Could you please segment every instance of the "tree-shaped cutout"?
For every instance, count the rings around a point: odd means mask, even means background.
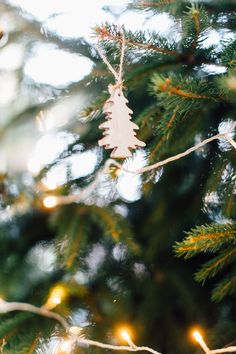
[[[103,146],[107,149],[113,149],[111,156],[113,158],[124,158],[132,156],[130,149],[134,149],[138,147],[144,147],[146,144],[138,139],[136,137],[136,132],[133,130],[138,130],[139,128],[135,123],[131,122],[131,115],[133,112],[127,105],[128,100],[124,96],[122,90],[111,85],[109,88],[110,97],[106,102],[104,106],[103,111],[105,113],[107,121],[99,126],[100,129],[105,129],[104,134],[103,132],[104,137],[98,142],[99,146]]]

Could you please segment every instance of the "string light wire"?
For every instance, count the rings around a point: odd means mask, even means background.
[[[105,174],[109,173],[111,166],[115,166],[119,168],[119,170],[127,173],[136,175],[151,171],[159,168],[172,162],[180,159],[200,149],[204,146],[213,141],[218,140],[225,139],[231,145],[236,149],[236,142],[230,136],[235,128],[235,125],[232,126],[229,131],[222,133],[217,134],[210,137],[202,141],[181,153],[175,155],[163,160],[136,170],[130,170],[126,168],[120,163],[113,159],[108,159],[105,163],[103,167],[99,170],[93,182],[86,187],[78,193],[65,196],[58,196],[54,197],[56,205],[70,204],[76,202],[81,202],[85,200],[95,189],[99,184],[102,178]]]
[[[109,349],[113,351],[119,351],[136,352],[145,351],[154,354],[161,354],[161,353],[151,348],[144,346],[136,346],[131,339],[127,333],[121,336],[127,341],[128,346],[118,345],[114,345],[88,339],[81,335],[79,330],[78,335],[74,329],[75,327],[71,327],[64,317],[43,307],[38,307],[31,304],[26,303],[14,302],[8,302],[2,299],[0,301],[0,313],[3,314],[14,311],[25,311],[29,312],[45,317],[53,319],[60,323],[66,332],[66,334],[70,336],[65,339],[67,344],[69,341],[73,347],[76,343],[79,347],[90,346],[98,347],[104,349]],[[236,352],[236,346],[233,346],[220,349],[215,349],[213,350],[209,349],[203,338],[199,332],[195,331],[193,334],[194,337],[203,350],[205,354],[216,354],[231,353]],[[73,328],[73,330],[69,329]]]

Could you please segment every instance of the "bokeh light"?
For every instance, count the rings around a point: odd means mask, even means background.
[[[43,306],[49,309],[52,309],[58,305],[66,298],[67,292],[65,287],[61,285],[56,285],[51,291],[49,295],[49,297],[45,305]]]
[[[44,207],[48,209],[53,208],[57,205],[57,197],[53,196],[48,196],[43,199],[43,205],[46,206]]]

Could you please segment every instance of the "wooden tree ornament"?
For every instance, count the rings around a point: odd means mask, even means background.
[[[109,89],[110,97],[106,102],[104,106],[103,111],[105,113],[107,121],[99,126],[100,129],[105,129],[104,134],[103,132],[104,137],[98,142],[99,146],[103,146],[107,149],[113,149],[111,156],[113,158],[124,158],[132,156],[130,149],[134,149],[138,147],[144,147],[146,144],[138,139],[136,137],[136,132],[133,130],[138,130],[139,128],[136,123],[131,122],[131,115],[133,112],[127,105],[128,100],[125,97],[121,89],[115,86],[109,85]]]
[[[103,138],[98,141],[99,146],[103,146],[107,149],[113,149],[111,156],[113,158],[126,158],[132,156],[131,149],[135,149],[138,147],[143,147],[147,145],[138,139],[137,139],[135,130],[139,129],[136,123],[131,122],[131,115],[133,112],[127,105],[128,101],[125,97],[122,91],[122,71],[124,56],[125,39],[123,34],[122,36],[122,42],[120,64],[119,72],[117,73],[111,65],[102,51],[98,48],[99,53],[104,62],[115,77],[116,81],[115,85],[109,85],[108,89],[110,96],[108,100],[104,103],[103,111],[105,114],[106,121],[99,126],[100,129],[104,129]]]

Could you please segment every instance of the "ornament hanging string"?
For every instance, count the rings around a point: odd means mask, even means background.
[[[125,36],[123,30],[121,32],[121,50],[119,67],[119,71],[117,72],[112,66],[108,60],[106,56],[102,50],[99,46],[98,44],[97,49],[97,50],[101,58],[115,78],[116,82],[114,86],[118,88],[122,88],[123,84],[122,76],[123,74],[124,55],[125,53]]]
[[[115,84],[107,86],[110,96],[106,101],[103,107],[103,111],[105,114],[106,121],[99,126],[99,129],[104,130],[103,134],[103,138],[98,141],[98,145],[102,146],[106,149],[113,149],[110,156],[113,158],[126,158],[132,156],[131,150],[137,149],[139,147],[144,147],[146,144],[137,138],[135,130],[139,129],[138,125],[131,121],[133,111],[127,105],[128,101],[124,95],[122,90],[123,88],[123,82],[122,77],[125,52],[125,38],[123,30],[121,33],[121,40],[120,61],[119,70],[117,71],[112,67],[103,51],[98,47],[98,51],[103,61],[114,76],[115,80]]]

